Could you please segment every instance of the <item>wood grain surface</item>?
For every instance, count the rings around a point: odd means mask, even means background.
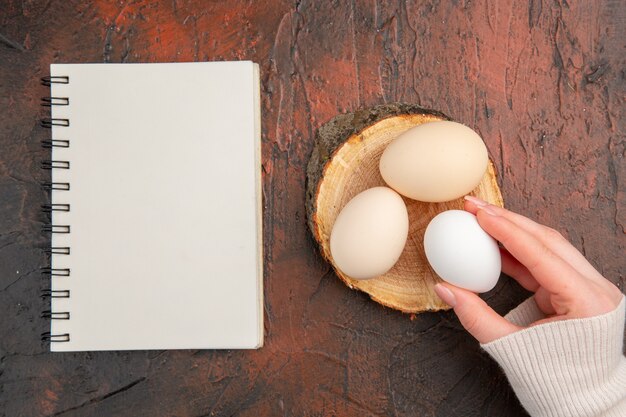
[[[414,318],[381,306],[343,285],[321,258],[307,229],[305,211],[305,169],[317,127],[339,113],[388,102],[408,102],[439,110],[481,132],[496,165],[506,206],[561,230],[605,276],[624,289],[625,277],[625,73],[626,5],[621,1],[374,1],[117,1],[5,0],[0,3],[0,416],[525,416],[499,368],[462,329],[452,312],[424,313]],[[151,62],[224,60],[250,59],[260,63],[262,71],[266,344],[260,351],[165,351],[50,354],[38,338],[49,324],[38,315],[46,307],[38,292],[48,284],[38,271],[47,261],[43,250],[49,242],[39,231],[46,218],[38,210],[48,197],[38,184],[45,178],[38,163],[46,154],[38,145],[48,132],[38,127],[38,118],[45,114],[38,101],[47,91],[38,81],[52,62]],[[485,298],[499,313],[508,311],[529,295],[506,276]]]
[[[349,287],[367,293],[371,299],[385,306],[407,313],[446,310],[452,308],[437,296],[433,289],[434,285],[442,281],[428,263],[423,244],[426,227],[436,215],[446,210],[462,210],[464,205],[463,197],[450,201],[436,203],[422,202],[402,196],[408,215],[408,236],[400,257],[390,270],[374,279],[360,280],[354,279],[343,273],[333,260],[330,245],[331,232],[339,214],[356,195],[373,187],[387,186],[380,173],[379,167],[381,156],[390,142],[409,129],[418,125],[435,121],[449,120],[449,117],[431,110],[405,104],[384,104],[349,113],[341,114],[319,128],[315,137],[315,143],[307,168],[306,191],[306,211],[309,228],[320,249],[322,256],[332,265],[337,276]],[[503,203],[493,164],[490,160],[481,181],[469,194],[502,208]]]

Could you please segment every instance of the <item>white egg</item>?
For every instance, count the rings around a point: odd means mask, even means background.
[[[406,243],[409,222],[406,206],[401,196],[389,188],[385,187],[374,187],[358,194],[346,204],[337,218],[333,226],[330,239],[330,249],[335,266],[345,274],[354,279],[370,279],[382,275],[391,269],[400,257]]]
[[[501,270],[501,258],[497,242],[481,228],[476,218],[473,214],[460,210],[451,210],[440,213],[432,219],[427,227],[424,237],[424,247],[427,258],[432,268],[442,279],[451,284],[479,293],[486,292],[494,288],[499,278]]]

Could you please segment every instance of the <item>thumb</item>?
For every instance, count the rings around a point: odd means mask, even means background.
[[[442,300],[453,308],[460,322],[467,331],[482,344],[490,342],[515,332],[521,329],[498,314],[490,307],[477,295],[467,290],[445,283],[440,283],[435,285],[434,289],[436,293]]]

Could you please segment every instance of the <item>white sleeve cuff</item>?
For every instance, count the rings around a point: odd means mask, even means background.
[[[483,345],[482,346],[502,367],[519,399],[531,416],[578,416],[607,416],[626,417],[626,359],[623,355],[624,329],[626,298],[623,297],[618,307],[610,313],[590,318],[556,321],[530,327]],[[544,317],[532,297],[506,315],[508,319],[522,327]]]
[[[545,318],[546,316],[539,308],[536,303],[534,296],[532,296],[523,302],[517,307],[510,311],[505,317],[505,318],[518,326],[525,327],[537,321]]]

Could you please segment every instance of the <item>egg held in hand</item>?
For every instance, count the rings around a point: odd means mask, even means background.
[[[437,121],[422,124],[412,128],[401,134],[390,143],[382,154],[379,165],[381,175],[388,185],[400,194],[413,199],[426,202],[442,202],[454,200],[468,194],[480,183],[487,169],[489,160],[486,146],[478,134],[468,127],[459,123],[448,121]]]
[[[401,196],[389,188],[385,187],[374,187],[359,193],[346,204],[335,221],[330,238],[330,249],[334,264],[342,272],[351,278],[360,280],[369,279],[382,275],[391,269],[398,260],[405,246],[408,233],[409,220],[406,206]]]
[[[495,287],[501,271],[501,258],[497,242],[482,229],[474,215],[463,210],[449,210],[441,213],[434,217],[427,227],[424,237],[424,247],[427,259],[434,271],[446,282],[471,291],[480,293],[489,291]]]

